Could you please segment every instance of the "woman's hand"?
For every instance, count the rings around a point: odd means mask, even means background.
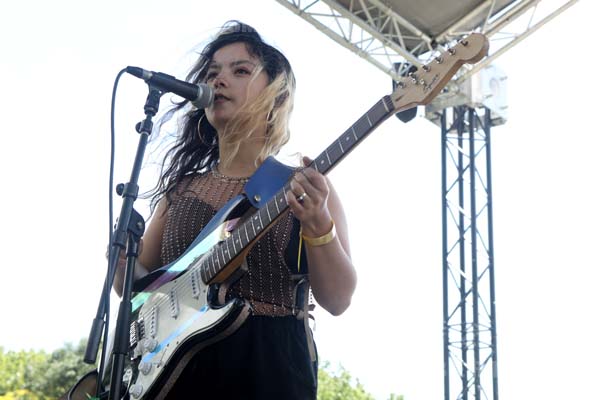
[[[288,203],[292,212],[302,225],[303,234],[310,237],[318,237],[323,235],[330,231],[332,226],[332,218],[328,206],[328,199],[330,190],[326,177],[312,168],[305,168],[295,174],[290,183],[291,190],[286,194]],[[303,157],[304,166],[308,166],[312,161],[309,157]]]
[[[305,241],[310,283],[314,297],[319,304],[333,315],[340,315],[349,307],[356,285],[356,273],[350,256],[350,252],[346,220],[340,200],[337,194],[327,178],[314,169],[308,167],[295,174],[290,183],[290,189],[286,195],[291,210],[301,223],[302,229],[302,235]],[[306,167],[313,161],[304,156],[303,161]]]

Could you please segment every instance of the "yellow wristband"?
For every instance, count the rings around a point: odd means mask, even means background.
[[[332,218],[332,226],[329,232],[321,236],[314,238],[308,237],[303,234],[302,231],[300,232],[303,240],[309,245],[316,247],[317,246],[322,246],[329,243],[336,237],[336,233],[335,224]]]

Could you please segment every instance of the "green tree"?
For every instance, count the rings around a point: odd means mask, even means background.
[[[83,362],[83,358],[85,351],[86,343],[83,339],[77,346],[67,343],[64,347],[53,352],[47,359],[44,368],[31,383],[28,388],[35,393],[43,393],[51,398],[56,398],[68,391],[71,386],[82,376],[87,372],[95,368]]]
[[[69,344],[49,354],[43,351],[10,351],[6,352],[0,347],[0,400],[18,399],[23,400],[44,400],[57,398],[67,391],[81,375],[94,368],[86,364],[82,360],[85,349],[85,341],[81,341],[77,346]]]
[[[332,370],[330,363],[326,362],[319,367],[318,376],[318,392],[317,396],[318,400],[375,400],[375,397],[366,391],[358,379],[352,378],[351,374],[343,367],[339,366],[336,372]],[[394,394],[390,394],[387,400],[404,400],[403,396]]]
[[[391,393],[393,394],[390,394],[387,400],[404,400],[404,396],[403,395],[399,395],[395,394]]]
[[[0,400],[45,400],[56,399],[66,392],[82,376],[94,367],[82,362],[85,349],[85,341],[81,341],[77,346],[66,344],[61,348],[49,354],[43,351],[6,351],[0,346]],[[319,367],[318,400],[375,400],[374,396],[367,392],[359,381],[351,376],[347,370],[340,366],[337,370],[333,370],[328,362]],[[390,394],[387,400],[403,400],[403,396]]]
[[[46,360],[47,357],[45,353],[32,351],[18,351],[20,352],[11,351],[5,352],[3,348],[0,348],[0,394],[2,395],[8,392],[19,389],[26,389],[28,383],[38,374]]]
[[[4,395],[0,395],[0,400],[39,400],[42,398],[37,395],[33,393],[26,389],[19,389],[21,390],[17,390],[9,392]]]
[[[336,372],[332,370],[330,365],[327,361],[319,368],[318,375],[318,400],[375,400],[373,396],[366,392],[363,387],[357,379],[353,379],[350,373],[344,368],[341,365]]]
[[[0,400],[38,400],[44,398],[29,390],[28,384],[35,380],[45,364],[47,356],[44,352],[28,351],[21,350],[17,352],[13,351],[6,352],[0,346]]]

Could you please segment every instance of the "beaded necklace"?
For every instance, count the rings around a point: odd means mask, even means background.
[[[223,174],[218,171],[218,164],[213,166],[212,166],[210,171],[213,177],[217,178],[222,181],[227,182],[240,182],[245,183],[249,181],[250,177],[231,177]]]

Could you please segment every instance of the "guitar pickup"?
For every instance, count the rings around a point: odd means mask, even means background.
[[[157,322],[158,324],[157,318],[158,310],[156,306],[153,306],[150,311],[149,332],[149,333],[152,338],[156,337],[157,331]]]
[[[173,288],[169,293],[170,313],[171,317],[176,318],[179,314],[179,304],[177,294],[175,288]]]
[[[200,291],[199,276],[198,271],[197,269],[193,269],[189,275],[190,280],[190,284],[192,292],[192,297],[196,299],[198,299],[200,295]]]

